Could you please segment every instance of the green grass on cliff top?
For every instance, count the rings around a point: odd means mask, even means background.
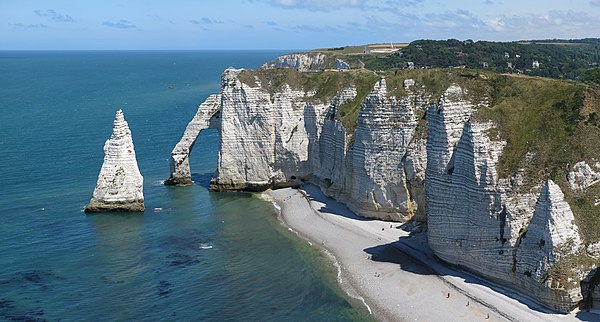
[[[489,79],[490,107],[479,109],[474,117],[479,120],[492,120],[497,126],[489,136],[496,135],[507,142],[498,167],[499,176],[506,178],[514,174],[520,169],[525,169],[525,183],[521,190],[527,190],[547,179],[551,179],[561,186],[567,200],[576,216],[576,220],[585,241],[590,242],[600,241],[600,208],[594,205],[595,199],[600,197],[599,191],[594,186],[584,194],[575,194],[570,191],[566,178],[569,169],[577,162],[585,160],[589,163],[600,158],[600,123],[598,119],[600,112],[600,89],[580,83],[540,78],[521,78],[499,75],[495,75]]]

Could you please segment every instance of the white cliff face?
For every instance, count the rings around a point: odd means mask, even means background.
[[[335,68],[339,70],[348,70],[350,69],[350,65],[342,59],[336,58],[335,63]]]
[[[273,134],[274,126],[271,115],[273,108],[269,94],[257,88],[250,87],[237,79],[237,75],[241,70],[227,69],[224,74],[221,96],[221,133],[217,177],[219,181],[219,190],[240,189],[264,186],[268,186],[271,182],[271,166],[274,162],[274,150],[275,138]]]
[[[218,168],[212,187],[216,190],[261,190],[298,183],[302,179],[308,178],[312,171],[310,155],[319,155],[316,141],[321,129],[322,116],[327,106],[322,103],[308,103],[309,93],[293,89],[286,85],[278,92],[271,94],[260,85],[252,87],[240,81],[236,76],[239,71],[229,70],[224,74],[224,80],[221,92],[221,139]]]
[[[220,106],[220,95],[214,94],[208,97],[199,107],[195,115],[186,128],[184,134],[171,153],[170,166],[171,173],[170,178],[164,182],[168,185],[186,185],[192,183],[189,162],[189,156],[198,136],[202,130],[209,128],[219,128]]]
[[[358,126],[355,132],[355,140],[352,152],[352,174],[348,202],[350,208],[365,216],[402,221],[412,216],[411,201],[408,190],[406,176],[404,170],[404,162],[408,147],[413,137],[417,123],[413,108],[407,98],[388,97],[387,88],[385,79],[381,79],[364,101],[359,112]]]
[[[426,199],[429,244],[437,256],[446,261],[466,268],[500,283],[513,287],[549,306],[561,311],[568,311],[582,298],[578,288],[555,285],[544,279],[560,258],[558,250],[568,247],[575,253],[581,248],[581,240],[571,210],[558,186],[549,180],[538,197],[533,193],[517,193],[514,189],[520,180],[499,179],[496,168],[506,142],[491,140],[487,134],[494,124],[474,122],[470,116],[476,108],[465,101],[458,89],[450,87],[437,106],[431,106],[427,114],[429,124],[427,148]],[[526,237],[521,236],[527,230]]]
[[[444,94],[437,105],[430,105],[427,112],[428,126],[428,131],[429,135],[427,143],[428,155],[428,161],[427,172],[431,177],[441,175],[448,173],[451,156],[458,141],[462,135],[462,131],[466,122],[470,117],[475,107],[471,103],[464,99],[465,94],[461,88],[457,86],[451,86]]]
[[[583,248],[578,228],[574,223],[574,217],[570,207],[564,200],[564,195],[559,186],[549,179],[543,187],[536,205],[535,210],[527,231],[522,237],[516,255],[516,273],[521,279],[534,285],[542,284],[548,288],[566,287],[568,285],[561,285],[548,276],[548,272],[556,262],[566,255],[575,254]],[[574,294],[576,301],[580,300],[581,294]],[[546,301],[553,301],[552,295]],[[539,296],[548,296],[544,293]],[[564,302],[562,297],[559,301]]]
[[[427,153],[426,148],[427,140],[420,138],[413,138],[413,141],[409,145],[406,154],[404,168],[408,190],[411,198],[408,211],[413,213],[414,217],[414,220],[420,223],[425,223],[427,222],[425,194],[425,172],[427,164]]]
[[[295,53],[297,54],[280,55],[274,62],[270,62],[263,65],[262,68],[268,69],[271,68],[285,68],[294,69],[303,72],[311,70],[316,70],[323,69],[325,66],[326,55],[319,53]]]
[[[413,218],[416,222],[423,223],[427,223],[425,193],[425,177],[427,165],[427,139],[426,141],[427,126],[421,125],[418,129],[422,132],[421,134],[415,133],[407,149],[405,157],[404,168],[407,186],[410,195],[409,212],[413,214]],[[423,112],[421,119],[425,119],[425,113],[428,107],[426,99],[414,90],[416,82],[412,79],[404,79],[403,86],[411,103],[414,107],[415,112]]]
[[[592,166],[588,165],[585,161],[581,161],[574,165],[572,171],[570,171],[567,178],[570,187],[572,191],[581,193],[586,191],[588,187],[600,181],[600,163],[596,163]]]
[[[91,201],[85,208],[86,212],[121,211],[144,211],[143,178],[138,168],[132,139],[131,132],[121,110],[118,110],[114,121],[112,136],[105,142],[104,151],[105,155],[104,160]]]
[[[584,278],[583,273],[578,271],[577,267],[573,267],[572,272],[576,277],[570,280],[555,279],[548,273],[557,262],[566,256],[578,253],[583,248],[578,228],[574,222],[574,217],[570,207],[564,199],[564,195],[559,186],[549,179],[542,188],[533,216],[526,232],[521,238],[515,257],[515,272],[519,285],[529,293],[534,295],[538,300],[560,311],[570,311],[582,298],[579,282]]]
[[[341,200],[345,190],[346,164],[347,150],[347,134],[346,130],[341,122],[335,118],[337,108],[342,104],[352,100],[357,96],[355,87],[351,87],[343,90],[335,97],[326,109],[321,109],[317,110],[311,106],[307,109],[308,115],[314,115],[315,122],[306,124],[314,124],[316,130],[314,135],[308,136],[313,148],[310,156],[312,172],[310,178],[314,181],[318,181],[323,190],[328,194]]]
[[[400,98],[388,96],[386,80],[382,79],[374,85],[374,89],[361,104],[358,120],[358,126],[354,134],[354,143],[348,147],[349,136],[341,122],[335,119],[335,109],[330,109],[324,120],[322,133],[319,139],[320,151],[320,165],[313,174],[325,193],[347,204],[349,208],[361,216],[391,220],[404,221],[416,215],[417,208],[422,210],[421,222],[424,220],[424,198],[411,193],[422,192],[422,182],[426,161],[426,152],[422,141],[413,141],[416,124],[415,111],[418,107],[410,95]],[[409,167],[411,169],[410,178],[406,175]],[[412,183],[409,190],[409,179]]]
[[[340,201],[344,198],[346,182],[347,140],[346,130],[341,122],[335,119],[335,115],[331,110],[324,120],[320,137],[317,142],[319,148],[318,163],[315,169],[314,177],[319,180],[323,191],[328,195],[334,197]]]
[[[349,135],[341,122],[336,119],[337,107],[356,98],[356,90],[353,86],[342,90],[330,100],[313,100],[315,93],[294,89],[286,84],[272,94],[259,83],[247,85],[238,78],[240,70],[228,69],[223,75],[222,89],[217,97],[210,97],[200,108],[181,141],[173,151],[173,164],[182,165],[174,171],[181,178],[189,178],[189,147],[199,130],[209,125],[208,118],[219,114],[220,140],[219,160],[216,175],[211,184],[212,190],[260,190],[298,184],[303,180],[312,180],[319,184],[328,195],[336,197],[362,216],[399,220],[405,220],[414,215],[417,204],[411,196],[406,182],[405,165],[407,151],[413,137],[416,124],[413,101],[408,98],[388,97],[385,79],[380,80],[362,104],[353,147],[348,146]],[[414,144],[412,162],[412,179],[422,175],[425,164],[425,149]]]
[[[428,234],[431,246],[438,256],[446,261],[464,266],[492,277],[503,277],[510,270],[512,261],[507,241],[511,238],[510,220],[512,215],[501,203],[501,199],[496,192],[497,176],[495,166],[505,142],[491,142],[485,134],[492,124],[466,121],[463,125],[460,137],[451,150],[447,145],[443,150],[428,144],[428,170],[426,180],[426,195],[428,215]],[[448,160],[441,163],[431,157],[430,152]],[[441,166],[442,172],[434,172],[429,166]],[[464,111],[463,106],[455,104],[453,108]],[[429,137],[440,135],[430,131]],[[435,139],[430,142],[440,142]],[[448,153],[438,153],[443,151]]]

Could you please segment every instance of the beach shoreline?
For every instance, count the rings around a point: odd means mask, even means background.
[[[551,312],[511,292],[467,273],[443,264],[437,260],[427,245],[426,233],[420,231],[421,227],[405,225],[395,222],[367,219],[357,216],[341,203],[325,196],[317,186],[308,184],[299,189],[287,188],[267,192],[279,212],[280,221],[292,232],[312,245],[324,251],[338,267],[338,282],[343,290],[351,297],[362,301],[375,318],[385,321],[576,321],[589,313],[576,312],[566,315]]]

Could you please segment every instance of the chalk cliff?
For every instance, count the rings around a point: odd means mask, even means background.
[[[360,100],[359,122],[355,133],[349,134],[340,120],[335,117],[342,106],[356,100],[357,92],[352,82],[330,97],[315,98],[316,92],[293,88],[285,83],[278,91],[273,92],[257,78],[247,83],[241,81],[239,75],[250,71],[227,69],[223,75],[222,88],[217,98],[212,96],[202,105],[186,131],[181,141],[172,152],[171,163],[171,178],[166,182],[191,183],[188,160],[193,140],[199,128],[209,127],[209,118],[219,114],[214,126],[221,129],[218,169],[211,184],[212,190],[262,190],[299,184],[304,180],[319,182],[325,192],[348,204],[350,208],[364,216],[396,220],[408,220],[420,206],[411,197],[405,171],[406,157],[417,125],[414,101],[408,97],[397,98],[388,96],[385,78],[371,85],[371,91]],[[413,148],[412,153],[420,162],[411,162],[411,179],[418,181],[417,174],[424,171],[425,150]],[[354,141],[351,149],[348,144]]]
[[[572,191],[577,192],[585,192],[587,188],[596,183],[600,180],[600,163],[596,162],[593,166],[588,165],[585,161],[580,161],[574,165],[572,171],[570,171],[568,175],[568,179],[569,185]]]
[[[280,56],[274,61],[263,64],[262,68],[270,69],[273,68],[288,68],[303,72],[311,70],[317,70],[325,68],[326,64],[327,56],[323,54],[316,52],[311,53],[299,53],[283,55]],[[343,65],[340,65],[340,67],[347,66],[347,64]]]
[[[181,139],[172,151],[170,162],[171,172],[171,177],[164,181],[166,185],[187,185],[192,183],[189,162],[189,154],[193,147],[201,131],[208,128],[218,128],[218,120],[220,113],[220,96],[215,94],[209,96],[199,107],[194,117],[188,124]]]
[[[385,78],[381,78],[375,85],[372,91],[365,99],[361,105],[350,162],[351,172],[347,202],[351,209],[364,216],[404,221],[409,219],[417,207],[410,196],[406,175],[404,170],[406,157],[409,145],[413,139],[417,123],[414,107],[408,97],[388,97],[388,91]]]
[[[85,208],[85,212],[126,211],[137,212],[144,211],[143,178],[138,168],[131,132],[121,110],[117,110],[114,122],[112,135],[106,142],[104,146],[104,161],[99,174],[96,186],[89,204]]]
[[[517,187],[508,180],[499,178],[496,168],[506,142],[499,140],[491,140],[487,134],[495,125],[489,122],[481,123],[473,120],[474,106],[466,101],[463,89],[453,86],[448,89],[437,105],[432,105],[428,111],[429,131],[427,147],[428,159],[425,183],[426,191],[429,245],[440,258],[447,262],[459,265],[493,280],[517,288],[541,302],[560,311],[570,311],[582,298],[578,285],[561,285],[550,276],[550,272],[560,257],[579,252],[582,242],[571,210],[559,186],[550,180],[546,181],[538,196],[531,192],[515,193]],[[584,276],[574,267],[572,272],[580,281]]]
[[[510,104],[504,104],[497,94],[509,90],[511,98],[530,80],[513,80],[504,76],[458,71],[371,72],[367,71],[315,71],[315,62],[324,62],[326,57],[286,55],[257,71],[229,69],[223,73],[221,92],[210,97],[201,106],[172,155],[171,176],[178,183],[191,183],[188,159],[195,138],[202,128],[217,127],[221,133],[218,167],[211,184],[212,190],[260,190],[297,185],[309,181],[319,185],[325,193],[347,204],[349,208],[361,216],[401,221],[415,220],[426,223],[430,248],[443,260],[515,289],[558,311],[570,311],[587,295],[578,284],[600,265],[599,244],[592,233],[583,234],[578,226],[586,217],[575,213],[583,208],[572,205],[573,193],[584,194],[600,177],[587,163],[577,163],[563,176],[555,175],[566,168],[565,164],[548,160],[542,148],[529,146],[527,139],[531,132],[508,129],[505,108],[512,108]],[[544,114],[544,118],[555,117],[557,122],[565,122],[564,113],[559,111],[554,115]],[[520,115],[537,109],[526,105]],[[553,136],[542,133],[544,140],[552,140]],[[276,67],[287,67],[294,71],[283,71]],[[510,145],[518,139],[525,143]]]

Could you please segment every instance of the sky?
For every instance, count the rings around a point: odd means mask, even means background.
[[[502,41],[534,39],[600,37],[600,0],[456,0],[452,1],[424,0],[223,0],[216,1],[188,0],[0,0],[0,50],[97,50],[202,49],[306,49],[392,42],[408,42],[418,39],[464,39]]]

